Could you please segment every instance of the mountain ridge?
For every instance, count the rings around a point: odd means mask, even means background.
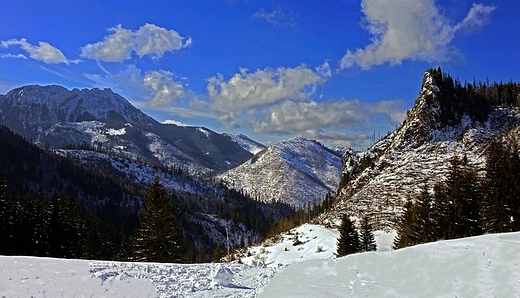
[[[513,105],[484,107],[487,117],[482,117],[477,113],[471,114],[471,105],[463,101],[460,105],[467,105],[466,109],[446,108],[446,86],[438,86],[452,84],[459,88],[463,89],[448,77],[440,74],[440,70],[428,70],[424,75],[422,87],[414,106],[400,126],[393,132],[362,153],[357,153],[351,150],[347,151],[342,159],[343,167],[339,186],[336,195],[336,202],[332,210],[320,216],[316,221],[328,225],[337,226],[343,214],[348,213],[360,218],[366,214],[371,216],[376,227],[383,229],[392,229],[397,222],[399,215],[406,200],[415,197],[424,188],[432,191],[435,184],[445,180],[448,170],[449,161],[454,155],[467,157],[470,166],[480,172],[484,169],[486,161],[485,150],[492,140],[518,139],[520,128],[520,116],[519,109]],[[483,92],[490,92],[485,85],[479,85]]]
[[[252,154],[233,141],[229,136],[218,134],[206,128],[194,127],[182,127],[172,124],[161,124],[132,105],[121,96],[109,89],[77,89],[69,90],[57,85],[42,86],[36,85],[28,85],[11,90],[5,95],[0,95],[0,122],[19,134],[43,147],[57,148],[77,145],[102,146],[108,148],[116,148],[127,155],[135,156],[153,163],[159,162],[184,168],[194,173],[226,169],[237,165],[250,158]],[[89,123],[92,129],[84,132],[78,123]],[[131,135],[126,138],[125,143],[120,141],[131,130]],[[139,140],[140,144],[132,141],[133,138]],[[177,148],[171,151],[164,147]],[[127,146],[136,150],[125,150]],[[158,146],[159,142],[165,146]],[[118,133],[117,138],[113,135]]]
[[[341,171],[341,158],[332,150],[317,142],[300,137],[295,137],[274,144],[260,151],[253,157],[236,168],[231,169],[219,176],[229,187],[245,192],[254,198],[265,202],[280,201],[300,208],[322,202],[328,192],[334,192],[337,187],[338,178]]]

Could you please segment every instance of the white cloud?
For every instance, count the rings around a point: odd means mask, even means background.
[[[13,58],[24,59],[28,59],[25,55],[21,54],[13,55],[15,54],[2,54],[1,53],[0,58]]]
[[[363,144],[372,137],[366,134],[353,134],[345,133],[340,131],[330,130],[326,131],[321,129],[312,129],[301,133],[301,136],[305,137],[305,138],[318,140],[322,142],[326,142],[329,146],[346,147],[363,147]]]
[[[164,108],[171,107],[175,102],[180,97],[184,95],[185,91],[182,85],[178,83],[173,80],[173,74],[169,72],[165,71],[150,71],[144,76],[143,81],[143,85],[152,91],[152,97],[148,103],[149,106],[153,108]]]
[[[211,104],[212,108],[221,114],[220,120],[236,127],[234,120],[241,115],[243,111],[249,111],[279,102],[289,100],[304,100],[310,97],[314,92],[317,86],[323,83],[324,79],[315,72],[305,66],[299,66],[295,68],[286,68],[282,67],[275,69],[268,68],[251,73],[246,69],[242,69],[226,82],[221,74],[208,79],[207,91],[211,99]]]
[[[110,62],[118,62],[130,59],[133,51],[141,57],[148,55],[155,57],[160,57],[166,52],[172,52],[186,47],[192,44],[192,39],[180,36],[178,32],[159,27],[153,24],[145,24],[134,32],[124,28],[120,25],[111,29],[107,30],[112,33],[99,42],[87,45],[81,48],[81,56],[87,58],[100,60]]]
[[[44,42],[39,42],[38,46],[31,45],[25,38],[20,39],[13,39],[1,42],[2,47],[7,48],[11,46],[19,46],[28,53],[31,58],[37,60],[45,62],[44,63],[51,64],[66,63],[64,64],[77,63],[81,61],[77,60],[69,61],[60,50],[52,46],[48,43]],[[14,55],[8,54],[6,55],[2,55],[2,58],[26,58],[23,54]]]
[[[478,27],[483,26],[489,21],[489,16],[492,11],[496,10],[496,6],[485,6],[481,4],[476,4],[474,2],[470,11],[464,20],[458,24],[453,28],[454,31],[458,31],[474,27]]]
[[[392,64],[400,64],[404,59],[439,60],[447,60],[448,45],[453,39],[456,32],[464,28],[482,26],[489,15],[497,7],[474,4],[467,16],[461,23],[451,27],[449,20],[440,14],[433,0],[362,0],[362,10],[366,17],[366,29],[372,36],[373,42],[364,49],[358,49],[354,52],[348,50],[339,63],[341,69],[352,67],[355,63],[364,68],[368,68],[374,65],[378,65],[388,62]]]
[[[267,12],[263,9],[261,9],[255,13],[252,17],[254,19],[262,19],[271,25],[288,27],[293,29],[297,28],[298,24],[294,19],[291,11],[286,12],[280,8],[276,8],[271,12]]]
[[[327,78],[332,76],[332,71],[330,66],[329,61],[325,61],[323,64],[317,67],[316,66],[316,71],[320,76],[325,77]]]
[[[309,101],[303,102],[286,101],[278,105],[272,105],[256,115],[255,119],[250,121],[249,124],[255,132],[260,133],[283,134],[292,134],[296,133],[300,134],[311,131],[320,131],[326,128],[351,129],[356,129],[363,128],[371,119],[374,115],[384,115],[388,117],[389,122],[396,124],[401,122],[405,116],[405,111],[403,111],[404,101],[400,100],[396,100],[382,101],[375,104],[363,103],[356,100],[350,100],[341,99],[322,102]]]
[[[131,51],[134,47],[134,43],[132,37],[132,31],[125,29],[118,25],[117,27],[111,28],[107,31],[114,33],[104,38],[104,40],[93,44],[88,44],[81,48],[81,57],[106,61],[109,62],[115,62],[130,59],[131,55]]]

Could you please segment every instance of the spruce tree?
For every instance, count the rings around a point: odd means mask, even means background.
[[[172,212],[172,208],[171,201],[164,186],[160,184],[158,176],[150,187],[143,201],[143,208],[140,215],[140,228],[136,230],[136,234],[134,240],[134,256],[136,261],[161,262],[183,262],[183,240],[175,218]]]
[[[360,247],[361,251],[376,251],[377,247],[375,240],[374,234],[373,233],[373,229],[369,219],[368,215],[364,215],[361,221],[360,230]]]
[[[401,215],[399,218],[397,226],[397,234],[393,244],[393,249],[399,249],[416,244],[412,241],[411,237],[411,227],[414,216],[415,210],[413,201],[410,199],[408,199],[405,204]]]
[[[436,224],[434,218],[434,209],[433,205],[432,198],[425,185],[422,190],[414,206],[414,213],[412,222],[410,228],[410,239],[412,240],[410,244],[413,245],[423,243],[436,241],[437,237]]]
[[[359,252],[360,250],[360,238],[358,233],[353,223],[348,216],[345,215],[342,220],[342,222],[339,230],[340,234],[339,238],[337,240],[337,248],[335,253],[336,257],[340,257]]]

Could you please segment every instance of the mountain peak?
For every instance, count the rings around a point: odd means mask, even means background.
[[[431,69],[424,74],[421,90],[414,105],[401,125],[392,133],[361,154],[348,150],[343,157],[344,166],[336,198],[337,203],[333,211],[322,217],[323,223],[334,223],[347,211],[360,217],[367,213],[374,216],[374,224],[382,228],[391,227],[395,222],[401,207],[408,198],[413,198],[425,187],[430,190],[438,183],[444,181],[447,174],[449,161],[455,155],[460,157],[464,154],[475,169],[482,170],[486,162],[486,148],[492,140],[518,139],[518,131],[520,126],[519,99],[520,87],[517,83],[496,84],[490,85],[482,83],[464,84],[437,69]]]
[[[338,184],[338,179],[342,168],[341,159],[336,153],[315,141],[300,137],[295,137],[290,139],[278,142],[260,151],[248,161],[239,166],[228,171],[220,176],[229,186],[246,192],[253,197],[265,202],[280,201],[295,206],[304,207],[308,204],[320,203],[328,192],[334,192]]]

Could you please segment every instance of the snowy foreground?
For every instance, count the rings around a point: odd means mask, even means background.
[[[210,297],[417,297],[520,297],[520,233],[499,234],[432,243],[395,251],[390,250],[392,234],[377,232],[378,251],[353,255],[338,259],[333,258],[337,233],[319,226],[305,225],[282,237],[274,243],[251,249],[249,256],[241,259],[244,264],[235,263],[181,265],[175,264],[107,262],[25,257],[0,257],[0,297]],[[300,243],[293,245],[297,237]]]

